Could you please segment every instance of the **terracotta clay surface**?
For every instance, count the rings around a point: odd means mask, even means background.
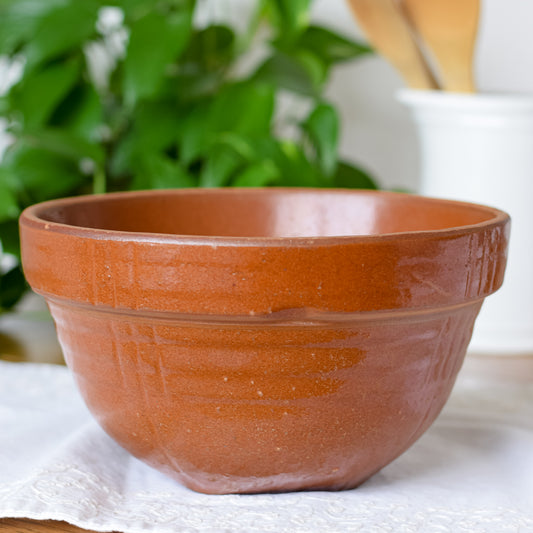
[[[408,448],[432,423],[447,399],[466,352],[474,321],[484,298],[502,285],[510,224],[506,214],[486,207],[384,192],[295,189],[192,189],[113,194],[53,201],[31,207],[21,217],[23,264],[29,284],[46,298],[55,320],[62,348],[88,406],[105,430],[130,452],[195,490],[211,493],[350,488],[358,485]]]

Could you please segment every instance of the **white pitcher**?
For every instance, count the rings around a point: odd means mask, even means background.
[[[466,94],[410,90],[399,91],[398,98],[411,112],[418,130],[421,162],[420,193],[426,195],[474,202],[493,206],[508,212],[512,218],[512,225],[508,267],[504,284],[500,291],[486,300],[476,323],[470,351],[474,353],[505,355],[533,354],[533,95],[512,95]]]

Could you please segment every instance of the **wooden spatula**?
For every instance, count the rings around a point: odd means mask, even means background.
[[[437,84],[418,47],[410,27],[406,20],[404,15],[395,0],[347,0],[360,27],[374,48],[394,66],[404,79],[409,87],[419,89],[437,89]]]
[[[480,9],[480,0],[402,0],[403,7],[410,21],[432,53],[440,71],[440,80],[443,87],[446,91],[469,92],[475,92],[473,69],[473,62],[475,45],[477,34]]]

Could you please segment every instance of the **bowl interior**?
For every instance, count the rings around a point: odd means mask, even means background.
[[[245,190],[225,189],[190,189],[178,191],[158,191],[118,194],[90,197],[82,197],[45,206],[35,213],[42,220],[73,226],[116,231],[201,236],[256,237],[310,237],[385,234],[418,231],[442,230],[482,223],[495,218],[495,211],[484,207],[402,194],[362,191],[254,189]]]

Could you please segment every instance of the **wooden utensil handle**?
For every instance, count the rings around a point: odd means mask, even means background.
[[[394,66],[411,88],[422,89],[437,89],[438,85],[416,42],[411,29],[400,8],[395,0],[348,0],[349,5],[361,28],[374,48]]]

